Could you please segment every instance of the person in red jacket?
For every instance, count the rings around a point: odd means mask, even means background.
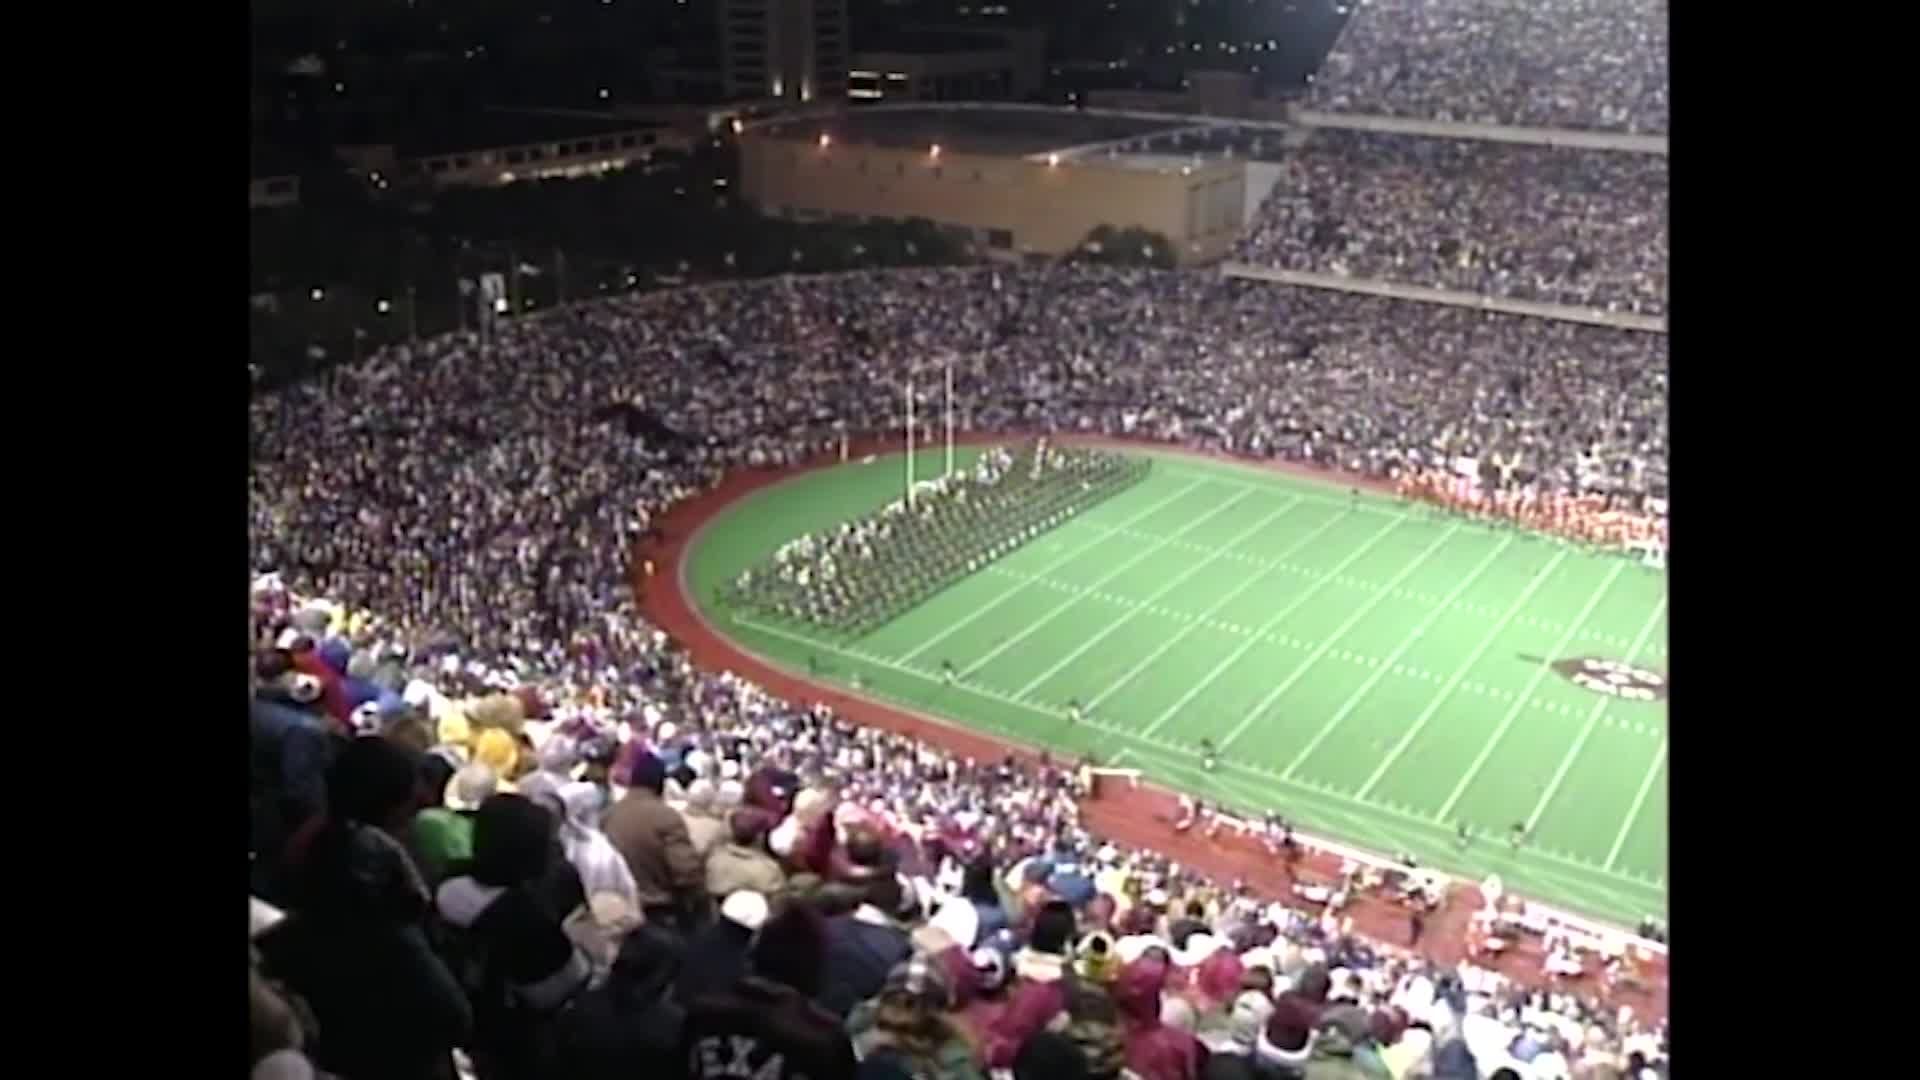
[[[1192,1034],[1161,1022],[1162,994],[1169,975],[1167,965],[1152,955],[1135,960],[1124,968],[1113,986],[1112,995],[1123,1022],[1128,1070],[1145,1080],[1197,1080],[1206,1058],[1205,1049]]]
[[[304,636],[288,636],[286,651],[291,669],[300,674],[309,676],[318,681],[321,688],[320,703],[324,711],[335,723],[342,734],[350,732],[353,707],[347,696],[341,676],[325,663],[317,651],[312,638]]]

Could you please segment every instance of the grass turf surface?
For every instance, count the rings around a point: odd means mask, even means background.
[[[1384,497],[1235,464],[1160,454],[1147,481],[1101,504],[853,643],[722,608],[718,589],[788,539],[867,513],[900,493],[905,463],[896,455],[796,477],[731,506],[703,532],[686,572],[693,597],[716,627],[755,654],[842,686],[858,677],[864,693],[1029,743],[1141,768],[1158,781],[1246,810],[1276,808],[1308,830],[1479,878],[1493,872],[1522,894],[1622,924],[1666,911],[1666,706],[1591,693],[1555,673],[1547,661],[1593,656],[1665,671],[1666,576],[1618,557],[1588,555],[1549,539],[1464,521]],[[1221,750],[1216,772],[1202,772],[1196,744],[1207,737]],[[1527,843],[1514,851],[1505,835],[1516,822],[1532,826]],[[917,457],[921,477],[938,474],[941,452]],[[1077,726],[1065,718],[1072,700],[1087,709]],[[944,684],[942,662],[961,672],[957,685]],[[1473,836],[1463,851],[1454,836],[1463,821]]]

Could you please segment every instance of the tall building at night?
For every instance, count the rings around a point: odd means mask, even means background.
[[[843,99],[846,95],[848,63],[848,0],[720,0],[721,63],[726,94],[736,99],[773,97],[796,102]]]

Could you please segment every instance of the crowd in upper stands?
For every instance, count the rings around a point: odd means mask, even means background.
[[[1669,119],[1668,4],[1661,0],[1359,0],[1352,18],[1312,84],[1311,106],[1318,109],[1493,125],[1596,130],[1640,134],[1665,134]]]
[[[261,940],[256,1012],[262,1058],[297,1070],[296,1040],[318,1067],[348,1078],[446,1076],[456,1044],[492,1077],[612,1075],[617,1063],[690,1038],[689,1077],[728,1070],[736,1038],[799,1039],[775,1075],[952,1075],[994,1068],[1196,1080],[1209,1044],[1208,1076],[1491,1076],[1628,1075],[1663,1058],[1659,1038],[1630,1019],[1570,995],[1527,996],[1474,969],[1444,973],[1309,920],[1177,876],[1147,854],[1115,852],[1081,830],[1061,776],[1008,775],[781,702],[734,676],[700,671],[635,609],[627,575],[630,546],[664,510],[741,465],[787,461],[834,446],[840,432],[896,427],[902,372],[917,359],[954,355],[964,422],[979,429],[1112,432],[1385,475],[1397,463],[1494,450],[1519,453],[1533,483],[1569,486],[1598,459],[1607,484],[1646,491],[1665,488],[1664,337],[1427,305],[1151,272],[1062,267],[1044,270],[950,269],[752,282],[623,299],[395,351],[255,401],[250,505],[255,592],[255,894],[293,915]],[[1001,886],[973,928],[934,896],[985,858]],[[1070,963],[1115,979],[1078,1017],[1052,976]],[[1196,929],[1232,944],[1209,982]],[[936,1063],[885,1073],[892,1043]],[[573,1065],[525,1064],[559,1045],[593,1057]],[[612,423],[613,403],[657,422]]]
[[[1320,129],[1306,146],[1284,155],[1272,195],[1240,243],[1237,258],[1286,269],[1340,274],[1515,299],[1652,315],[1664,314],[1667,288],[1666,157],[1659,155]]]

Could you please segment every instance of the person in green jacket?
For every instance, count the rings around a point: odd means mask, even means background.
[[[436,887],[444,880],[453,866],[472,857],[473,815],[480,804],[497,789],[497,778],[491,767],[474,762],[460,769],[446,786],[444,805],[421,810],[411,825],[411,847],[423,876],[429,885]]]

